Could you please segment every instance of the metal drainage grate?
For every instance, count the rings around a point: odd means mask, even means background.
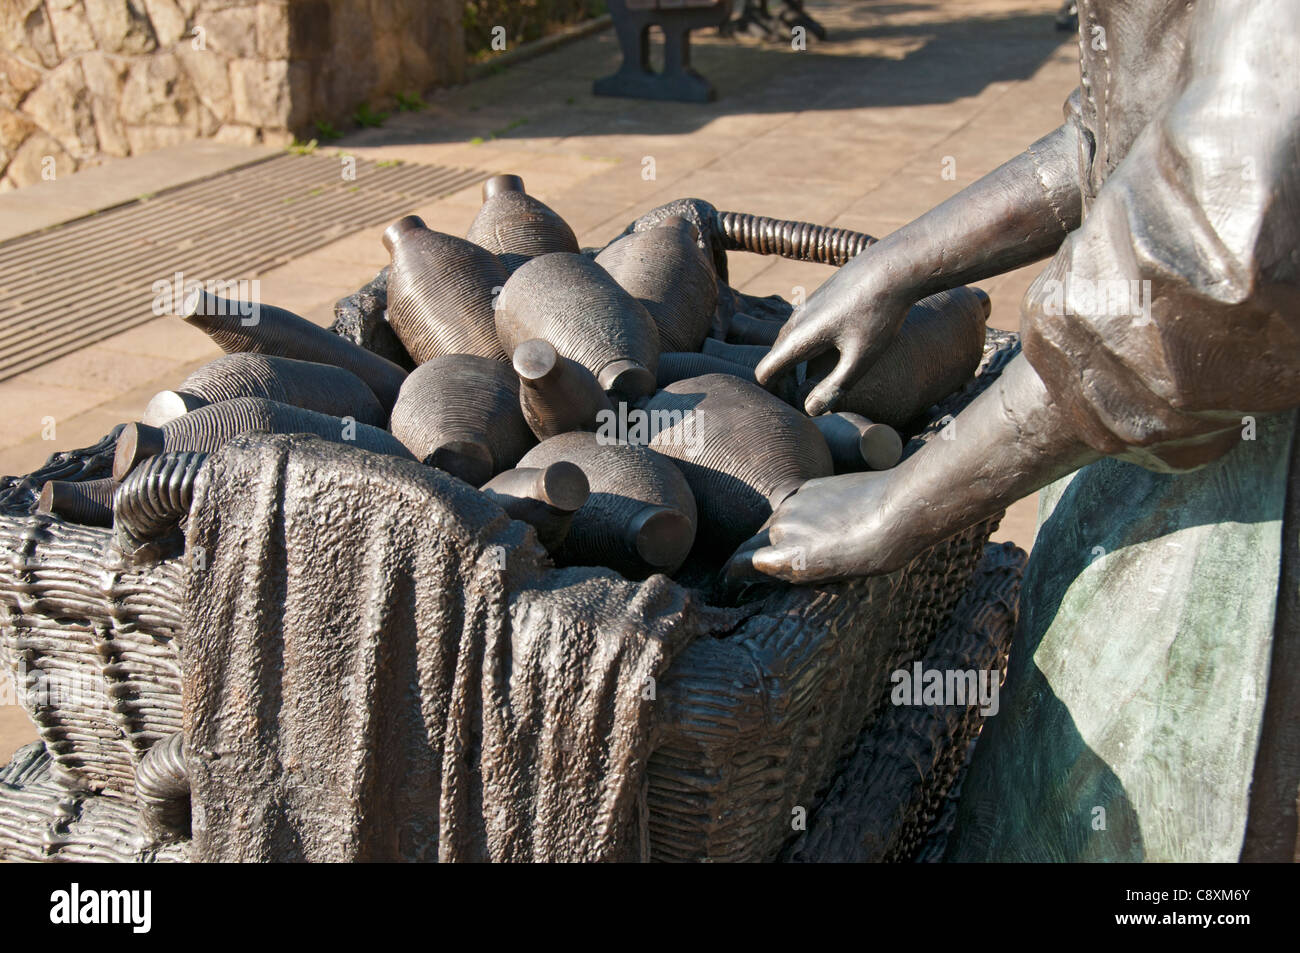
[[[417,206],[483,180],[484,172],[432,165],[355,160],[355,178],[345,178],[339,157],[288,154],[271,158],[65,224],[0,243],[0,381],[155,318],[155,281],[172,282],[175,272],[200,282],[240,280],[253,277],[355,231],[391,220]]]

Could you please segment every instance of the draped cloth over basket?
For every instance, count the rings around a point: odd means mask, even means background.
[[[646,857],[644,789],[655,681],[690,637],[734,625],[733,613],[697,606],[687,591],[661,576],[636,585],[597,568],[554,571],[531,533],[465,484],[429,468],[304,437],[249,435],[214,455],[198,484],[187,532],[187,637],[183,646],[186,758],[191,779],[194,860],[634,860]]]

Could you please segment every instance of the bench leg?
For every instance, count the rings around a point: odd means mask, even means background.
[[[616,12],[614,19],[615,32],[619,42],[623,59],[618,71],[609,76],[596,80],[592,90],[597,95],[625,97],[644,97],[643,89],[657,77],[650,68],[650,52],[649,28],[652,22],[652,14],[647,12],[634,12],[625,10],[620,14]],[[615,1],[610,7],[622,6]]]
[[[673,99],[694,102],[711,102],[717,95],[710,82],[691,68],[690,47],[690,25],[673,29],[664,27],[665,43],[664,71],[660,79],[674,91]]]
[[[649,30],[652,20],[652,13],[626,11],[614,18],[613,24],[622,54],[623,60],[617,75],[622,74],[634,75],[642,73],[651,74],[650,63]]]
[[[667,11],[639,13],[626,12],[615,18],[615,26],[624,58],[621,68],[613,75],[599,79],[594,83],[593,92],[598,95],[690,102],[710,102],[717,96],[711,83],[690,67],[690,30],[718,25],[727,12],[721,11]],[[648,27],[653,24],[659,25],[664,32],[665,48],[665,67],[660,75],[650,70]]]

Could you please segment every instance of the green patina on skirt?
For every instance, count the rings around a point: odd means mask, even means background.
[[[1041,494],[1039,528],[1022,592],[1021,613],[999,714],[985,727],[968,776],[948,858],[965,861],[1237,861],[1241,850],[1268,678],[1283,547],[1283,521],[1296,412],[1258,419],[1257,434],[1216,462],[1193,473],[1169,476],[1107,458],[1047,487]]]

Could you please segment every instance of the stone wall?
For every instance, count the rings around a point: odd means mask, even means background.
[[[245,144],[287,145],[295,135],[311,137],[317,120],[346,130],[349,116],[363,103],[380,108],[399,93],[415,94],[463,78],[465,60],[461,0],[0,0],[0,192],[104,161],[198,138]]]

